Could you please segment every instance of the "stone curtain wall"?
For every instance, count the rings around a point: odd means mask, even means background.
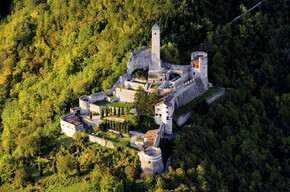
[[[221,88],[221,90],[215,94],[210,97],[206,99],[207,103],[210,104],[212,103],[217,99],[221,97],[225,94],[225,88]]]
[[[119,96],[120,101],[123,102],[133,103],[134,101],[134,99],[136,91],[132,90],[129,90],[121,88],[118,88],[114,91],[116,91],[115,94],[118,98]]]
[[[203,94],[206,90],[200,78],[198,78],[193,81],[185,83],[176,88],[176,95],[175,102],[174,107],[175,105],[175,110],[186,104],[191,101],[195,98]]]
[[[151,48],[148,46],[146,46],[138,49],[132,53],[131,53],[128,64],[127,65],[127,73],[131,74],[134,70],[139,69],[144,69],[149,68],[149,63],[151,63]]]
[[[125,81],[124,83],[125,87],[129,87],[128,86],[136,90],[140,87],[142,87],[145,91],[147,88],[147,84],[143,84],[134,82]]]
[[[193,110],[189,110],[188,112],[181,115],[176,118],[175,117],[176,123],[179,125],[177,126],[181,126],[184,125],[189,119],[190,121],[191,116],[194,114],[194,110],[192,109]],[[218,98],[222,97],[225,93],[225,88],[222,88],[220,91],[208,98],[206,100],[207,103],[210,104],[217,100]]]

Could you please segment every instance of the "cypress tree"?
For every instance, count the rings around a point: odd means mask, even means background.
[[[105,117],[104,116],[104,113],[102,105],[101,107],[101,118]]]
[[[53,172],[56,174],[57,173],[56,160],[55,158],[53,161]]]
[[[124,107],[122,107],[121,110],[121,115],[124,115]]]
[[[77,172],[79,176],[81,175],[80,164],[78,160],[76,162],[76,166]]]
[[[38,164],[39,175],[42,176],[43,176],[43,169],[42,162],[39,161]]]
[[[122,115],[121,114],[121,109],[122,108],[118,107],[118,116]]]

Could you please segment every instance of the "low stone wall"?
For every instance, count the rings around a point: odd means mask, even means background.
[[[182,70],[187,70],[192,66],[190,65],[180,65],[168,63],[164,63],[167,68],[174,70],[179,70],[184,71]]]
[[[105,139],[95,136],[91,135],[88,135],[88,141],[96,143],[102,146],[110,148],[115,149],[114,143],[111,141],[109,141]]]
[[[176,122],[178,126],[182,126],[183,125],[189,120],[190,120],[191,116],[194,114],[194,110],[192,110],[188,111],[188,112],[181,115],[176,118],[175,119]]]
[[[176,96],[174,104],[175,109],[177,109],[185,105],[191,101],[195,98],[203,94],[206,90],[200,78],[198,78],[194,80],[191,80],[175,88],[176,94],[175,94]]]
[[[225,88],[221,88],[221,90],[215,94],[210,97],[206,99],[207,103],[210,104],[212,103],[217,99],[221,97],[225,94]]]

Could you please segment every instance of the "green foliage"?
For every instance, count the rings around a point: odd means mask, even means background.
[[[119,182],[116,177],[112,176],[106,176],[102,177],[102,178],[100,182],[100,186],[101,192],[122,192],[124,191],[124,187],[122,183],[123,182]]]
[[[57,159],[57,162],[56,167],[58,171],[58,173],[66,177],[73,171],[74,167],[74,162],[73,157],[69,154],[65,154],[67,155],[59,155]]]
[[[176,45],[176,44],[169,42],[169,43],[162,45],[161,50],[160,48],[160,53],[162,61],[169,63],[176,64],[180,64],[180,57],[179,53],[178,48]]]
[[[15,184],[17,187],[21,187],[21,188],[27,185],[28,183],[28,176],[25,169],[24,168],[20,168],[22,169],[17,170],[15,174]]]
[[[155,114],[155,108],[154,108],[156,103],[157,103],[159,96],[156,90],[150,94],[146,94],[148,93],[143,89],[140,86],[136,92],[134,99],[134,103],[133,103],[135,107],[139,110],[140,110],[141,114],[145,116],[151,116]]]
[[[72,155],[76,146],[58,139],[60,117],[68,112],[70,108],[77,105],[79,96],[111,88],[120,75],[125,72],[130,52],[151,42],[150,32],[153,22],[161,25],[162,44],[168,47],[170,41],[174,49],[173,56],[179,49],[180,55],[189,50],[205,50],[209,56],[209,74],[210,82],[226,87],[229,92],[224,100],[192,117],[193,124],[182,129],[183,134],[175,143],[172,163],[176,169],[169,169],[169,175],[165,175],[160,179],[150,178],[141,184],[137,182],[125,182],[136,191],[156,191],[158,187],[165,190],[190,191],[276,191],[289,191],[289,159],[289,88],[290,83],[289,68],[289,4],[285,0],[263,1],[262,6],[250,14],[246,9],[259,1],[240,0],[236,1],[146,1],[86,1],[54,1],[14,0],[10,15],[1,20],[0,27],[0,99],[1,127],[0,166],[1,191],[16,190],[8,183],[18,182],[19,186],[26,186],[25,173],[19,167],[32,166],[38,156],[53,158],[57,155],[57,163],[53,161],[44,166],[44,176],[36,181],[39,188],[28,187],[28,190],[69,191],[80,189],[85,191],[100,190],[124,190],[125,166],[139,165],[138,156],[127,152],[110,151],[106,149],[98,148],[94,145],[84,146],[80,159],[80,170],[91,171],[95,164],[103,164],[110,169],[110,174],[102,181],[104,185],[102,189],[98,179],[96,188],[86,176],[71,175],[65,179],[60,174],[46,175],[51,164],[68,174],[76,172]],[[244,17],[230,25],[226,24],[241,12],[246,13]],[[66,152],[56,146],[63,143],[70,151]],[[62,159],[70,160],[72,164],[61,166]],[[141,127],[151,126],[140,117]],[[143,114],[149,114],[155,109],[149,107]],[[180,64],[188,62],[190,57],[182,58]],[[144,96],[142,105],[148,102],[148,98]],[[201,49],[196,48],[203,41]]]
[[[136,179],[138,175],[139,171],[140,170],[136,167],[128,166],[125,168],[125,172],[128,179],[132,181]]]
[[[148,69],[146,70],[140,69],[138,69],[134,71],[133,74],[136,78],[143,80],[147,80],[148,76]]]

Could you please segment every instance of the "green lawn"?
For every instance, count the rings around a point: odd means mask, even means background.
[[[120,136],[120,134],[115,133],[108,131],[101,131],[103,132],[98,132],[98,135],[95,136],[100,137],[113,142],[127,147],[130,146],[130,138],[129,138],[125,136]]]
[[[74,143],[74,140],[72,138],[65,136],[67,135],[62,135],[58,138],[57,143],[57,144],[62,145],[66,147],[67,147]]]
[[[133,106],[133,104],[121,102],[110,103],[110,102],[104,100],[102,101],[98,101],[94,103],[95,105],[102,106],[108,106],[117,107],[132,108]]]
[[[174,115],[180,116],[181,115],[187,112],[193,108],[194,108],[197,103],[203,101],[201,100],[206,99],[208,98],[216,93],[221,90],[219,87],[214,87],[210,88],[202,95],[198,97],[197,97],[190,102],[178,109],[174,111]]]

